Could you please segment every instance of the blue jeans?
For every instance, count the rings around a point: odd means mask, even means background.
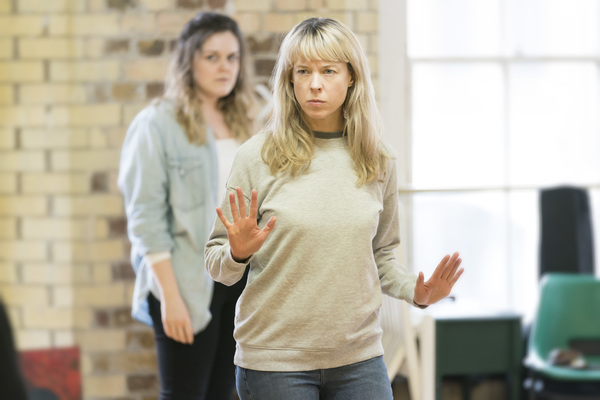
[[[238,366],[236,370],[236,380],[238,395],[241,400],[379,400],[393,400],[391,385],[382,356],[349,365],[335,368],[296,372],[268,372],[245,369]]]

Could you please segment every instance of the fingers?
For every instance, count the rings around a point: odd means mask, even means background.
[[[419,272],[417,279],[416,286],[419,287],[423,286],[424,284],[424,276],[423,272]]]
[[[166,335],[170,338],[174,340],[179,341],[179,334],[177,326],[171,322],[168,322],[163,320],[163,328],[165,332]]]
[[[191,322],[189,321],[183,321],[163,323],[163,327],[166,335],[170,338],[178,342],[186,344],[193,344],[193,330],[191,326]]]
[[[166,335],[171,338],[174,336],[172,329],[169,324],[165,321],[163,319],[163,329]]]
[[[440,279],[448,280],[448,278],[453,276],[456,271],[462,260],[459,259],[459,253],[455,252],[451,257],[446,255],[440,264],[441,266],[443,262],[443,266],[440,272]],[[445,260],[447,261],[444,264],[443,261]]]
[[[186,343],[186,336],[184,327],[180,326],[175,326],[173,330],[174,334],[172,338],[172,339],[181,343]]]
[[[451,289],[458,280],[462,274],[463,274],[464,270],[462,267],[454,276],[449,282]]]
[[[235,192],[231,192],[229,195],[229,199],[230,207],[234,224],[241,218],[246,218],[247,214],[245,199],[243,191],[240,187],[236,187]],[[252,190],[252,197],[250,218],[256,218],[257,200],[257,194],[256,190]],[[255,208],[254,216],[252,216],[253,202],[254,204],[254,210]],[[236,194],[237,196],[237,204],[236,201]]]
[[[246,211],[246,207],[245,200],[242,189],[239,187],[236,188],[237,198],[238,196],[239,216],[242,218],[246,218],[247,214]]]
[[[251,193],[250,213],[249,218],[254,219],[258,218],[257,217],[258,202],[257,195],[257,190],[253,189]]]
[[[193,336],[191,332],[191,327],[190,325],[189,327],[187,323],[183,323],[185,324],[180,326],[176,329],[177,334],[173,339],[179,342],[186,344],[191,344],[193,341]]]
[[[447,264],[450,257],[449,255],[446,255],[440,262],[436,268],[435,269],[432,275],[432,278],[437,278],[441,279],[442,278],[442,274],[444,269]]]
[[[218,208],[217,206],[216,210],[218,218],[219,218],[227,230],[231,225],[231,224],[227,219],[219,206]]]
[[[267,235],[268,235],[274,227],[275,226],[276,218],[275,216],[274,216],[270,218],[265,226],[261,231]]]
[[[425,284],[425,280],[423,272],[419,272],[417,278],[416,284],[415,286],[413,300],[419,304],[423,304],[423,294],[425,293],[424,288]]]
[[[450,271],[448,272],[446,280],[450,280],[453,279],[456,274],[457,271],[462,262],[462,260],[461,258],[457,258],[455,263],[454,263],[450,269]]]
[[[256,219],[258,212],[258,197],[256,189],[253,189],[251,193],[250,212],[248,216],[246,207],[245,198],[243,191],[240,187],[236,187],[235,192],[231,192],[229,195],[229,201],[234,225],[239,219],[247,217],[251,219]],[[222,218],[223,223],[227,226],[223,220]],[[236,200],[236,194],[237,196],[237,203]]]
[[[229,198],[230,208],[234,224],[239,220],[240,216],[236,202],[235,195],[233,192],[229,194]]]
[[[464,268],[459,268],[462,262],[462,258],[459,258],[459,253],[455,252],[448,260],[440,276],[440,278],[447,281],[451,289],[457,281],[464,272]]]
[[[194,343],[193,342],[193,331],[190,320],[187,320],[185,326],[184,325],[185,333],[185,343],[190,344]]]

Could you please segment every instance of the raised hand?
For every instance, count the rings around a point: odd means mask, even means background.
[[[433,304],[449,295],[452,288],[464,271],[463,268],[458,269],[462,261],[459,257],[459,255],[456,251],[452,256],[446,255],[435,269],[430,279],[425,283],[423,272],[419,272],[414,293],[414,302],[420,305],[428,305]]]
[[[244,196],[241,188],[237,187],[236,190],[238,201],[236,205],[236,197],[234,193],[229,193],[229,200],[233,223],[229,222],[220,208],[216,209],[218,217],[224,225],[227,231],[232,258],[237,261],[242,261],[247,259],[260,249],[274,226],[276,221],[276,217],[271,217],[264,228],[260,229],[257,224],[257,215],[258,203],[256,190],[252,190],[251,196],[250,211],[248,215],[247,214]]]

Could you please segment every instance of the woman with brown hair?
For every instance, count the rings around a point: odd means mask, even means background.
[[[132,311],[133,317],[154,327],[161,385],[160,400],[230,400],[234,390],[234,372],[233,357],[235,345],[232,335],[235,304],[245,284],[244,278],[231,288],[213,282],[204,265],[204,247],[215,217],[214,211],[237,147],[253,134],[256,104],[251,86],[251,73],[244,38],[236,22],[228,16],[214,13],[199,13],[185,26],[178,38],[167,76],[164,96],[140,112],[130,125],[123,145],[118,183],[125,199],[129,238],[132,244],[131,258],[136,274]]]

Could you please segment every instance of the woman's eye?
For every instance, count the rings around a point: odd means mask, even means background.
[[[308,73],[308,71],[306,70],[298,70],[297,73],[301,75],[304,75]]]
[[[206,59],[210,61],[216,61],[217,59],[218,58],[214,55],[210,55],[206,56]]]
[[[330,75],[335,73],[335,71],[331,69],[326,69],[325,71],[325,75],[326,74]]]
[[[230,55],[228,58],[229,61],[235,61],[239,60],[239,56],[237,55]]]

